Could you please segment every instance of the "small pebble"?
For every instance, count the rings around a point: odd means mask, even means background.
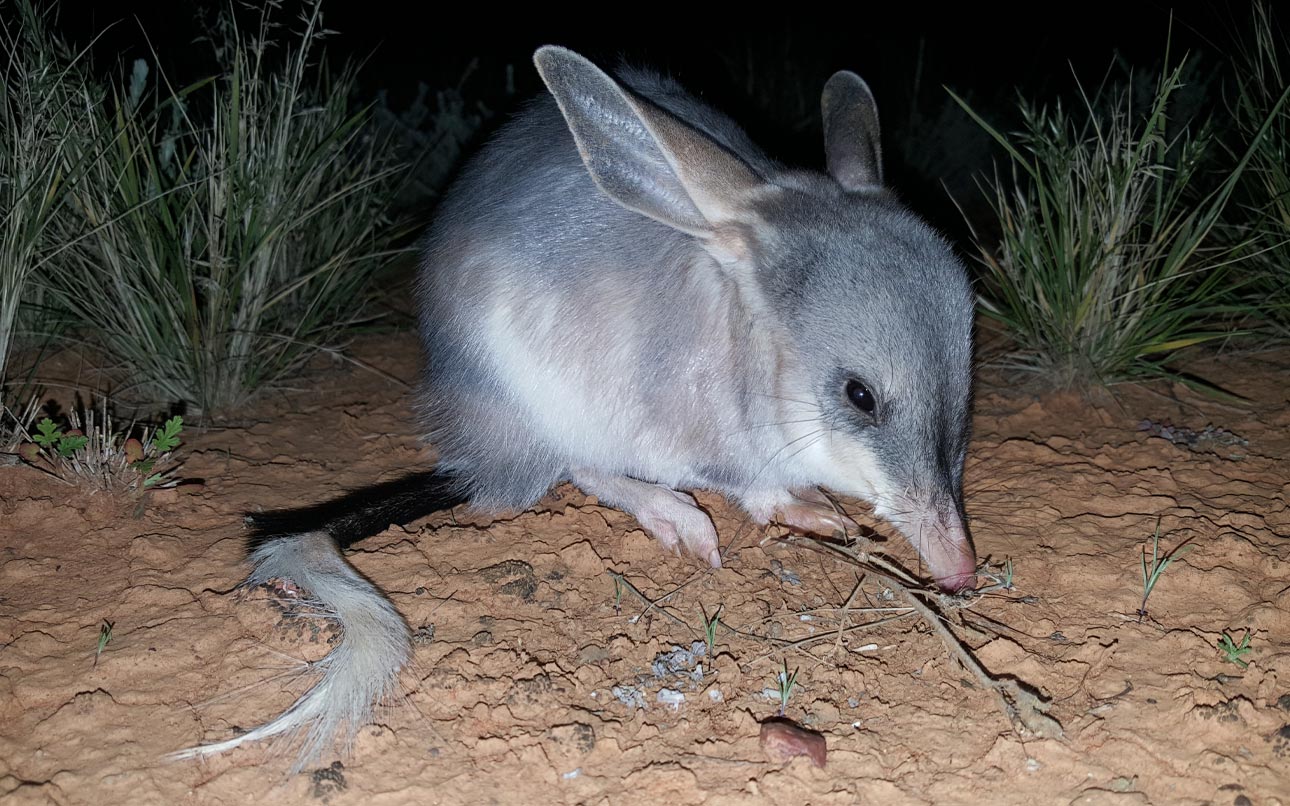
[[[626,706],[643,710],[646,706],[644,694],[639,689],[629,686],[614,686],[610,691],[616,699]]]
[[[685,697],[684,693],[672,689],[664,688],[658,692],[657,698],[658,702],[676,710],[684,703]]]
[[[826,765],[827,745],[823,734],[802,728],[787,719],[775,718],[762,723],[760,734],[760,744],[767,757],[774,763],[785,763],[798,756],[807,756],[815,766],[822,768]]]

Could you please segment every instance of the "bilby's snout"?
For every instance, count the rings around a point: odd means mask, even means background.
[[[894,525],[917,552],[924,570],[945,592],[958,593],[976,587],[976,557],[967,528],[959,507],[951,503],[941,505],[931,502],[909,501],[907,505],[891,511],[879,506],[876,513]]]
[[[965,524],[958,512],[952,510],[948,513],[943,512],[919,522],[916,535],[907,534],[936,583],[944,590],[951,593],[957,593],[976,587],[976,559]]]

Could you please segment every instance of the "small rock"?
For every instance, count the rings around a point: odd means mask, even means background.
[[[658,692],[657,697],[658,702],[671,708],[676,711],[684,702],[685,698],[684,693],[672,689],[664,688]]]
[[[610,690],[614,697],[626,706],[638,709],[645,709],[646,705],[644,695],[638,688],[630,686],[615,686]]]
[[[760,744],[767,757],[774,763],[786,763],[796,756],[807,756],[815,766],[822,768],[826,765],[827,745],[824,736],[817,732],[805,729],[786,719],[774,718],[762,723],[760,734]]]

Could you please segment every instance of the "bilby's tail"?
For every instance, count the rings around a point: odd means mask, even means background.
[[[411,657],[409,628],[385,595],[346,561],[340,550],[393,524],[400,524],[465,502],[452,478],[429,471],[368,488],[317,506],[248,516],[254,531],[251,541],[252,570],[245,584],[253,586],[275,578],[289,579],[308,592],[308,601],[341,626],[340,644],[313,665],[322,675],[313,687],[277,718],[232,739],[172,753],[170,759],[186,759],[220,753],[248,742],[284,735],[302,745],[291,771],[296,772],[313,763],[340,738],[350,743],[356,731],[368,722],[376,705],[396,689],[398,673]]]

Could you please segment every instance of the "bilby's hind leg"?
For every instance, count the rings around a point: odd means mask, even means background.
[[[818,490],[810,489],[793,493],[786,490],[761,491],[743,496],[740,501],[743,507],[756,522],[764,524],[776,519],[787,525],[813,534],[830,535],[837,531],[846,531],[858,528],[856,522],[833,507],[830,501]]]
[[[624,476],[615,476],[585,471],[575,471],[571,474],[573,483],[587,493],[596,496],[601,503],[620,509],[634,516],[643,528],[666,548],[677,552],[682,547],[716,567],[721,566],[716,530],[709,516],[700,509],[692,496],[665,486],[646,482]]]

